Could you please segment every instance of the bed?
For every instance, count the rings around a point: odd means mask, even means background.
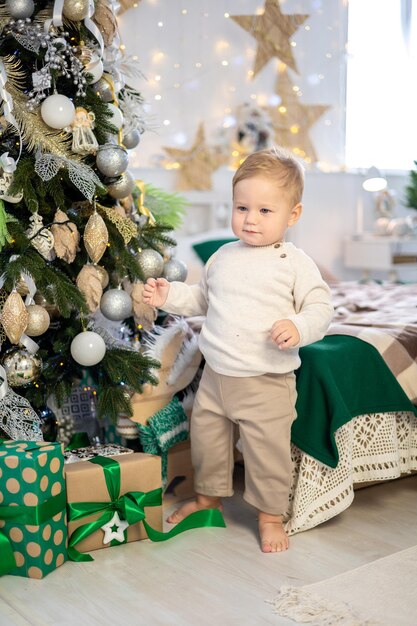
[[[293,478],[286,527],[290,535],[315,527],[344,511],[353,502],[355,489],[370,482],[391,480],[417,471],[417,284],[339,282],[324,269],[320,268],[331,289],[335,312],[334,320],[324,340],[301,349],[302,365],[297,374],[297,419],[294,424],[292,434]],[[196,282],[202,264],[217,248],[228,240],[228,233],[222,233],[220,237],[209,240],[205,237],[190,243],[194,256],[189,282]]]
[[[294,424],[292,436],[293,480],[286,527],[290,535],[316,526],[342,512],[353,502],[355,487],[369,482],[392,480],[417,470],[417,285],[341,282],[331,285],[336,317],[323,341],[302,349],[302,365],[297,376],[297,387],[302,396],[298,401],[298,418]]]

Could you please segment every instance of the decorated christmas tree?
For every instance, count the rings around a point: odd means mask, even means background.
[[[137,181],[129,170],[129,150],[137,147],[147,126],[143,96],[126,81],[141,74],[136,65],[123,51],[117,28],[116,4],[108,0],[38,0],[7,0],[0,5],[0,90],[2,102],[0,161],[0,324],[1,397],[0,427],[9,437],[36,438],[40,432],[36,414],[51,398],[59,405],[66,401],[75,382],[88,375],[97,388],[98,416],[115,420],[120,413],[131,415],[130,394],[141,391],[143,382],[156,383],[151,369],[159,365],[140,351],[141,332],[151,329],[157,312],[141,303],[142,283],[150,276],[184,280],[186,268],[169,255],[176,243],[169,235],[181,212],[181,199]]]

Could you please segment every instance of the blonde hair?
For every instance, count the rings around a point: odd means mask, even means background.
[[[290,199],[295,205],[301,202],[304,188],[304,168],[300,161],[290,152],[284,148],[280,147],[272,147],[274,148],[251,153],[239,167],[235,173],[232,182],[233,191],[238,182],[255,176],[276,179],[278,187],[285,187],[289,194]]]

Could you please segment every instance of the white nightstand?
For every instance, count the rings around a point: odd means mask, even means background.
[[[413,275],[413,279],[417,280],[417,237],[404,237],[378,236],[365,233],[360,236],[351,236],[344,241],[344,263],[347,268],[362,270],[362,278],[366,279],[370,278],[372,271],[381,271],[386,272],[389,280],[394,281],[397,279],[397,272],[400,268],[409,269],[414,269]]]

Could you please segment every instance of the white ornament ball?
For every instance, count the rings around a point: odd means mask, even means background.
[[[25,19],[31,17],[33,13],[34,9],[34,0],[6,0],[5,7],[8,13],[12,18],[17,19]]]
[[[156,278],[160,277],[162,274],[164,266],[164,259],[160,253],[153,249],[143,249],[137,256],[138,263],[142,271],[145,280],[151,277]]]
[[[76,336],[72,341],[70,348],[71,354],[74,360],[81,365],[86,366],[90,366],[95,365],[103,359],[106,351],[106,346],[102,337],[98,334],[92,331],[84,331]]]
[[[125,134],[123,134],[123,138],[122,142],[125,148],[128,149],[132,149],[136,147],[140,142],[140,132],[136,129],[132,129],[132,130]]]
[[[168,280],[169,282],[176,281],[184,282],[187,278],[188,270],[187,265],[183,261],[175,259],[171,259],[164,263],[162,276]]]
[[[114,321],[121,321],[131,316],[133,312],[132,305],[132,300],[129,294],[125,291],[121,289],[110,289],[103,294],[100,303],[100,309],[103,315],[108,319]]]
[[[112,115],[110,119],[109,117],[109,122],[113,125],[119,130],[122,128],[123,124],[123,115],[119,107],[118,107],[112,103],[110,103],[107,105]]]
[[[66,96],[59,94],[54,94],[47,97],[43,102],[41,106],[41,116],[45,123],[52,128],[57,129],[62,129],[69,125],[73,122],[75,115],[75,107],[71,100]]]
[[[98,54],[93,53],[89,62],[84,69],[84,74],[89,74],[91,78],[87,81],[90,83],[95,83],[101,79],[103,75],[104,68],[103,63]]]

